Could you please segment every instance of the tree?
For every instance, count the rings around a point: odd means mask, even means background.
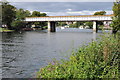
[[[2,3],[0,1],[0,19],[2,19]]]
[[[48,15],[45,13],[41,13],[40,16],[43,17]]]
[[[85,22],[85,25],[89,26],[90,30],[93,26],[93,22]]]
[[[117,33],[118,30],[120,30],[120,1],[118,2],[114,2],[114,5],[112,11],[113,9],[114,17],[112,18],[112,22],[111,26],[113,29],[112,33],[115,33],[113,34]]]
[[[0,2],[0,27],[2,27],[2,2]]]
[[[40,22],[41,27],[42,26],[46,26],[48,24],[45,22]],[[47,16],[47,14],[45,13],[40,13],[40,16],[43,17]]]
[[[31,17],[43,17],[47,15],[46,13],[41,13],[37,11],[33,11]],[[31,24],[35,24],[37,26],[45,26],[46,24],[46,22],[34,22]]]
[[[25,17],[29,17],[31,14],[30,15],[30,11],[26,10],[23,10],[21,7],[20,9],[16,10],[16,20],[21,20],[21,21],[25,19]]]
[[[98,11],[100,12],[95,12],[94,15],[105,15],[107,13],[104,11]]]
[[[12,21],[15,19],[16,11],[15,13],[16,9],[16,8],[8,3],[9,2],[2,2],[2,24],[6,25],[8,28],[8,29],[12,29],[11,25]]]
[[[11,26],[16,30],[19,30],[25,27],[26,26],[25,21],[24,23],[25,17],[31,16],[30,15],[30,11],[27,10],[23,10],[21,7],[20,9],[16,10],[16,18],[13,22],[12,20]]]
[[[40,12],[36,11],[33,11],[31,16],[34,17],[40,17]]]
[[[84,25],[85,22],[79,22],[77,21],[76,23],[78,27],[82,25]]]
[[[26,25],[26,23],[24,21],[16,20],[12,22],[11,25],[13,28],[14,29],[17,31],[18,31],[25,27]]]
[[[25,10],[25,17],[27,17],[31,16],[31,14],[29,10]]]
[[[57,26],[63,26],[67,25],[66,22],[58,22]]]
[[[25,19],[25,11],[22,9],[18,9],[16,12],[16,20],[20,20],[21,21]]]

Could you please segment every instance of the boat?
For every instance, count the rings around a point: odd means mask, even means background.
[[[79,29],[84,29],[83,26],[80,26]]]
[[[65,27],[61,27],[61,29],[65,29]]]

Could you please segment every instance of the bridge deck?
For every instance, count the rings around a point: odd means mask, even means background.
[[[113,16],[114,15],[84,15],[80,16],[54,16],[40,17],[26,17],[25,21],[31,22],[34,21],[111,21]]]

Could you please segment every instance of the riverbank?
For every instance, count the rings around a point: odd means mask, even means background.
[[[15,30],[9,30],[4,28],[0,28],[0,32],[13,32]]]
[[[51,62],[48,66],[45,67],[40,69],[40,70],[37,74],[37,78],[65,78],[69,79],[74,78],[120,78],[119,73],[119,66],[120,48],[120,44],[119,35],[115,36],[111,35],[106,34],[108,35],[103,36],[98,40],[91,43],[89,45],[80,47],[78,51],[77,52],[73,52],[71,56],[70,55],[70,60],[66,61],[67,60],[62,60],[61,62],[55,61]]]

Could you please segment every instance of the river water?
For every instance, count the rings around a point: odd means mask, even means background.
[[[2,74],[3,78],[28,78],[35,77],[36,72],[41,68],[45,66],[55,58],[57,59],[55,60],[65,59],[69,59],[69,55],[70,56],[72,51],[75,50],[82,45],[85,44],[85,45],[94,40],[102,33],[100,32],[96,34],[91,31],[93,30],[87,29],[75,29],[75,28],[59,30],[61,29],[57,28],[57,32],[51,33],[46,32],[48,31],[33,31],[21,32],[17,33],[15,32],[7,33],[3,33],[2,36],[2,64],[3,62]]]

